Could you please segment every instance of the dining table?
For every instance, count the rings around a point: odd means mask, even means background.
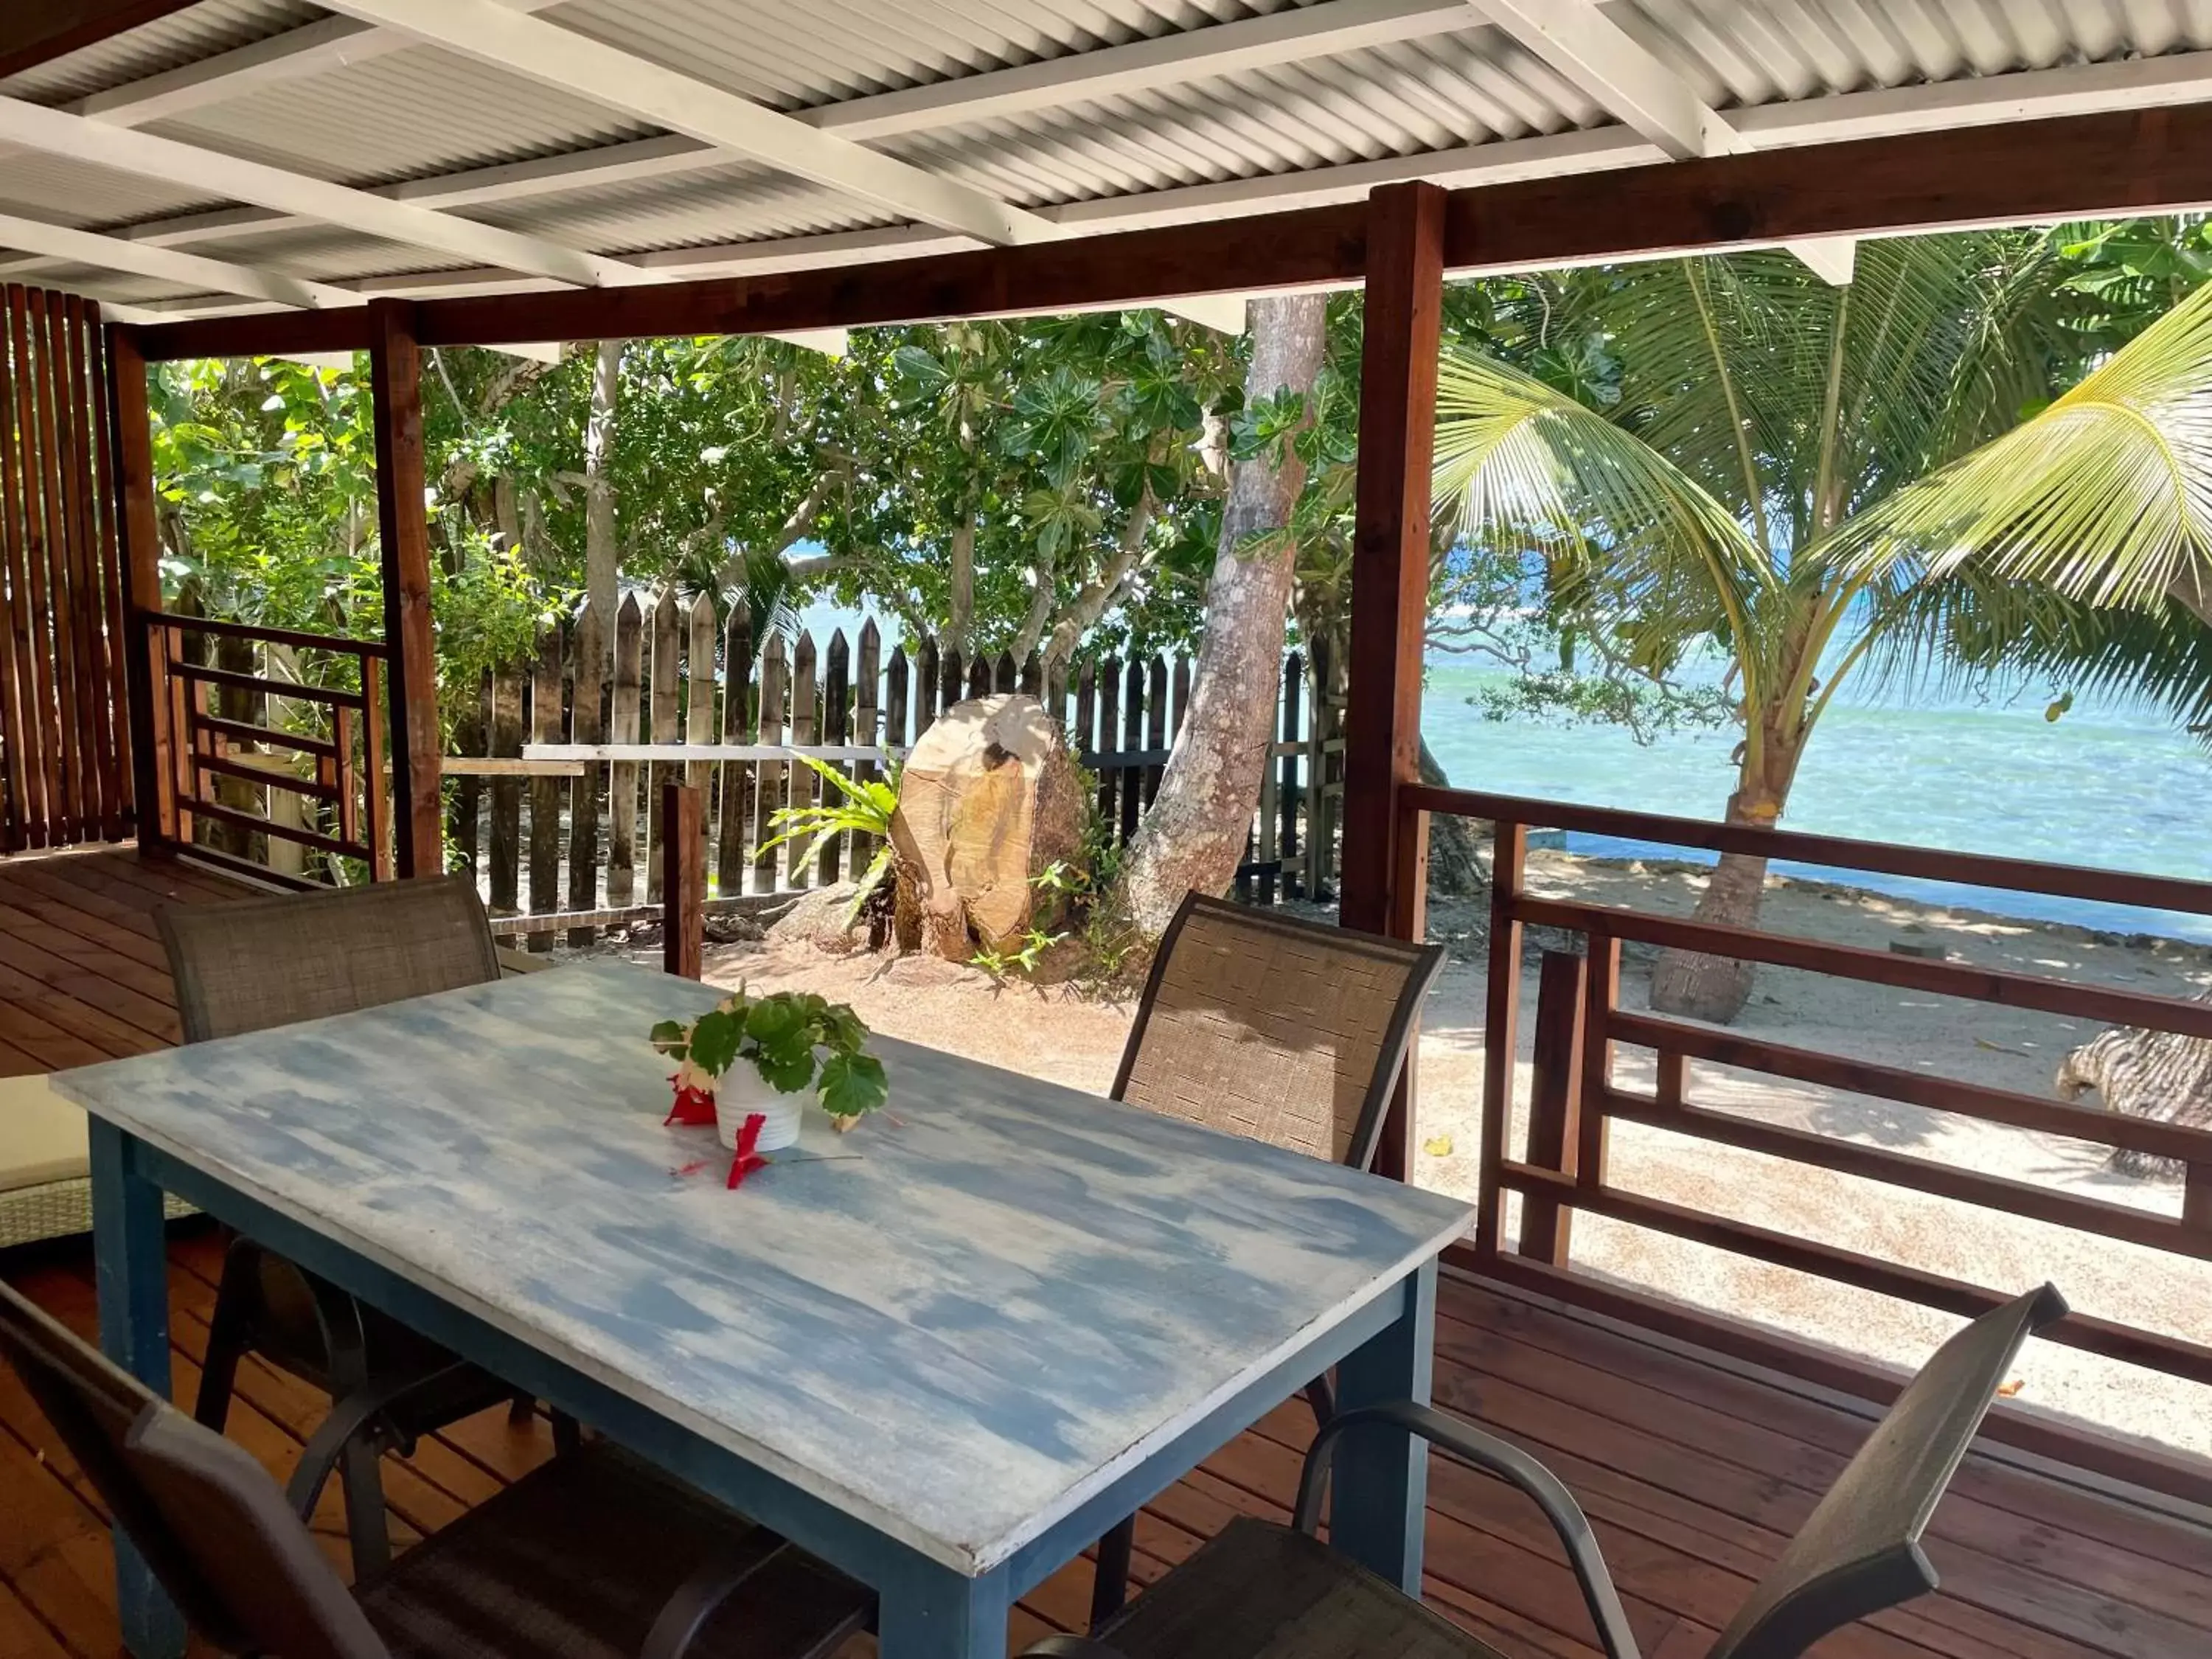
[[[653,1024],[708,1011],[725,991],[617,960],[593,959],[334,1017],[59,1073],[53,1085],[89,1114],[100,1330],[104,1351],[159,1393],[171,1388],[163,1194],[178,1196],[790,1539],[877,1591],[882,1659],[1002,1659],[1014,1601],[1309,1382],[1334,1368],[1340,1408],[1429,1396],[1438,1255],[1471,1224],[1470,1203],[880,1035],[890,1099],[846,1136],[817,1133],[732,1187],[713,1128],[667,1126],[669,1064],[646,1040]],[[1348,1433],[1334,1475],[1330,1533],[1335,1546],[1413,1595],[1420,1593],[1426,1452],[1395,1428]],[[168,1659],[184,1648],[179,1619],[126,1540],[118,1536],[118,1603],[126,1644],[139,1659]]]

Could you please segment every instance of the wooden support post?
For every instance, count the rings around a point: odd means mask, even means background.
[[[1581,1073],[1586,982],[1584,958],[1565,951],[1547,951],[1543,955],[1536,1016],[1527,1162],[1537,1166],[1573,1175],[1580,1146]],[[1568,1265],[1572,1213],[1550,1195],[1524,1194],[1518,1246],[1520,1253],[1560,1267]]]
[[[112,325],[108,330],[108,368],[115,459],[115,517],[121,532],[125,608],[121,645],[126,660],[134,805],[140,846],[155,848],[176,841],[178,831],[164,644],[144,619],[162,608],[158,524],[156,520],[146,364],[131,330]]]
[[[663,880],[664,969],[666,972],[695,980],[702,977],[705,884],[704,791],[671,779],[662,786],[656,816]]]
[[[1613,1053],[1610,1024],[1619,1002],[1621,955],[1620,939],[1594,929],[1589,933],[1580,1092],[1585,1103],[1577,1125],[1578,1145],[1574,1171],[1578,1186],[1594,1188],[1603,1185],[1607,1164],[1609,1119],[1605,1108],[1605,1096],[1611,1085]]]
[[[1380,187],[1369,198],[1358,460],[1356,494],[1340,923],[1407,939],[1421,937],[1424,872],[1401,864],[1425,842],[1423,833],[1400,825],[1399,789],[1417,782],[1430,554],[1430,509],[1447,193],[1432,185],[1417,182]],[[1413,1050],[1409,1047],[1406,1069],[1381,1134],[1376,1171],[1402,1178],[1411,1167],[1413,1130]]]
[[[441,874],[443,867],[441,756],[442,748],[432,615],[424,459],[415,307],[407,300],[376,299],[368,307],[386,644],[390,653],[388,692],[394,748],[393,807],[398,874],[403,878]]]

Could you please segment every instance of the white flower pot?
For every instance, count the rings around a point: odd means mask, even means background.
[[[763,1153],[791,1146],[798,1142],[806,1097],[804,1094],[779,1092],[766,1084],[751,1061],[740,1060],[718,1082],[716,1091],[717,1133],[722,1146],[734,1151],[747,1116],[757,1113],[765,1119],[755,1150]]]

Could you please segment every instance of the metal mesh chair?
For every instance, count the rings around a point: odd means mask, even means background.
[[[1371,1164],[1422,1000],[1443,963],[1442,947],[1413,945],[1189,893],[1163,936],[1113,1085],[1112,1097],[1193,1122],[1364,1170]],[[1121,1607],[1133,1540],[1133,1516],[1100,1540],[1091,1613],[1094,1628]],[[1334,1410],[1327,1381],[1316,1378],[1304,1391],[1318,1423],[1327,1424]]]
[[[1443,965],[1443,951],[1281,915],[1192,893],[1186,898],[1162,939],[1114,1084],[1112,1097],[1216,1128],[1358,1168],[1370,1165],[1422,999]]]
[[[300,1514],[310,1514],[332,1470],[341,1473],[356,1575],[369,1577],[390,1558],[378,1461],[386,1448],[410,1449],[416,1437],[515,1396],[513,1389],[297,1266],[241,1237],[229,1249],[213,1315],[195,1416],[219,1433],[227,1420],[238,1362],[250,1351],[329,1393],[333,1411],[307,1445],[290,1489]],[[469,881],[442,878],[209,906],[166,906],[155,913],[176,983],[181,1024],[187,1042],[222,1038],[498,979],[500,966],[483,904]]]
[[[1317,1535],[1330,1462],[1343,1435],[1372,1425],[1410,1431],[1451,1457],[1506,1481],[1535,1501],[1561,1541],[1608,1659],[1638,1659],[1638,1649],[1590,1527],[1571,1493],[1545,1467],[1518,1448],[1426,1407],[1408,1402],[1346,1412],[1323,1427],[1308,1455],[1291,1528],[1242,1516],[1091,1638],[1054,1638],[1028,1649],[1026,1659],[1508,1659],[1496,1649],[1464,1632],[1321,1541]],[[1939,1587],[1919,1540],[2026,1339],[2067,1312],[2058,1291],[2046,1285],[1984,1315],[1943,1345],[1903,1393],[1709,1650],[1706,1659],[1797,1659],[1832,1632]]]
[[[768,1533],[629,1455],[601,1444],[553,1462],[446,1527],[350,1595],[265,1471],[240,1448],[178,1412],[13,1291],[0,1285],[0,1357],[14,1368],[195,1632],[222,1652],[300,1659],[819,1659],[866,1625],[872,1593]]]

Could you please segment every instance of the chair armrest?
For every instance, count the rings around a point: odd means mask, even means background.
[[[1020,1659],[1124,1659],[1119,1650],[1091,1638],[1062,1634],[1045,1638],[1024,1650]]]
[[[1413,1434],[1459,1461],[1510,1483],[1534,1501],[1561,1540],[1608,1659],[1639,1659],[1638,1650],[1626,1613],[1587,1518],[1566,1486],[1535,1458],[1509,1443],[1425,1405],[1401,1401],[1364,1407],[1338,1415],[1320,1431],[1309,1453],[1302,1475],[1294,1515],[1296,1526],[1310,1535],[1316,1534],[1330,1465],[1338,1437],[1346,1431],[1365,1426],[1395,1427]]]
[[[788,1546],[781,1546],[763,1554],[744,1558],[726,1555],[711,1558],[675,1590],[654,1621],[640,1650],[640,1659],[681,1659],[704,1626],[728,1597]]]

